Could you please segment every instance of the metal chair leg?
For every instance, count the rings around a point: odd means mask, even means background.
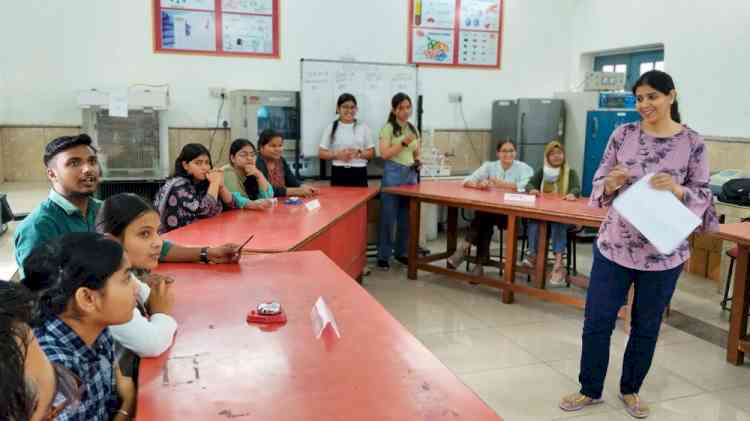
[[[723,299],[721,302],[721,306],[723,310],[728,310],[727,305],[728,301],[732,300],[732,298],[728,296],[732,278],[735,260],[735,258],[730,256],[730,263],[727,278],[725,282],[725,286],[724,290]]]

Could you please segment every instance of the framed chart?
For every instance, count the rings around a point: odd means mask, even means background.
[[[279,0],[153,0],[154,51],[161,53],[178,53],[279,58]]]
[[[503,25],[503,0],[407,0],[409,4],[408,45],[408,62],[413,64],[446,67],[468,67],[500,69]]]

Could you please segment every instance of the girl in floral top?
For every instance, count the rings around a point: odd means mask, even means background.
[[[175,161],[175,175],[167,181],[157,194],[154,203],[160,215],[161,221],[160,234],[187,225],[200,218],[208,218],[219,214],[222,210],[222,200],[227,206],[232,207],[234,202],[231,192],[224,187],[224,178],[222,170],[213,170],[210,153],[206,147],[197,143],[192,143],[184,146],[180,154]]]
[[[562,398],[560,407],[567,411],[575,411],[600,402],[609,358],[610,340],[619,309],[625,301],[630,287],[634,285],[635,296],[632,311],[631,332],[624,357],[622,376],[620,382],[620,396],[630,416],[645,419],[650,410],[640,399],[638,393],[651,365],[663,313],[671,299],[684,263],[689,258],[689,248],[686,241],[670,254],[662,254],[634,227],[618,214],[614,208],[609,207],[607,216],[600,228],[598,239],[594,246],[594,257],[589,288],[587,292],[580,373],[581,391]],[[674,83],[669,75],[660,71],[651,71],[642,75],[633,88],[642,122],[619,126],[611,137],[593,181],[594,186],[590,200],[591,206],[608,207],[616,196],[646,175],[654,174],[650,181],[651,188],[670,192],[703,221],[702,230],[715,230],[718,224],[708,183],[709,171],[704,139],[696,132],[680,122]]]

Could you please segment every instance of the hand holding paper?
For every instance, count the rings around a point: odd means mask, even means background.
[[[649,182],[655,174],[647,174],[615,199],[613,206],[622,216],[653,244],[660,253],[669,254],[700,225],[701,220],[679,201],[671,191],[654,189]]]

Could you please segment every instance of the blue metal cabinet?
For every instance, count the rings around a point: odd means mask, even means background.
[[[638,112],[627,110],[595,110],[587,112],[587,119],[582,181],[582,195],[587,196],[591,195],[593,178],[597,170],[610,137],[614,130],[620,125],[640,120],[640,116]]]

